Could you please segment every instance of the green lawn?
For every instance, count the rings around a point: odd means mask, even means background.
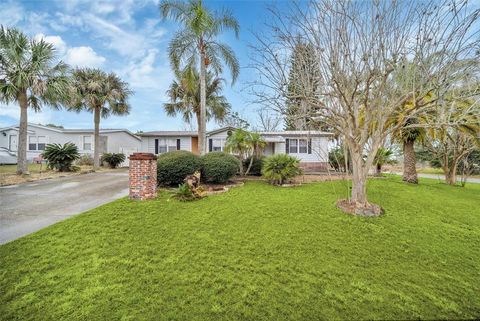
[[[41,171],[43,172],[47,171],[47,167],[46,164],[34,164],[30,163],[29,165],[28,163],[28,168],[31,173],[37,173]],[[0,174],[14,174],[16,173],[17,165],[0,165]]]
[[[229,192],[191,203],[181,203],[171,199],[164,191],[156,201],[138,202],[122,199],[57,224],[29,236],[0,247],[0,320],[288,320],[349,319],[464,319],[480,317],[480,185],[471,184],[464,188],[447,186],[432,180],[422,180],[420,186],[404,185],[398,177],[369,181],[370,200],[384,205],[387,214],[379,218],[359,218],[340,213],[334,206],[335,200],[346,193],[345,182],[317,183],[294,188],[277,188],[261,182],[250,182]]]

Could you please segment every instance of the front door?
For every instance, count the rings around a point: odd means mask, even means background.
[[[9,138],[9,150],[13,151],[17,151],[18,142],[17,141],[17,135],[10,135]]]

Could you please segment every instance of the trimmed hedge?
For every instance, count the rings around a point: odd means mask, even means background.
[[[239,170],[240,162],[237,158],[232,155],[222,152],[211,152],[206,154],[201,157],[202,165],[202,178],[205,182],[216,183],[225,183],[235,175]]]
[[[256,176],[260,176],[262,175],[261,171],[262,169],[263,163],[266,157],[265,156],[262,156],[258,157],[254,157],[253,163],[248,175]],[[250,157],[249,157],[243,161],[243,166],[245,171],[246,171],[250,163]]]
[[[187,151],[173,151],[162,154],[158,157],[157,164],[157,181],[158,185],[169,186],[177,186],[183,183],[186,176],[191,175],[195,172],[201,169],[201,161],[199,156]]]

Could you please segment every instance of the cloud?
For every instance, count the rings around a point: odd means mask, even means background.
[[[172,73],[168,65],[157,65],[158,60],[157,57],[158,53],[158,49],[149,49],[144,57],[136,60],[132,60],[127,67],[119,71],[119,74],[129,82],[133,88],[140,89],[154,90],[158,95],[158,92],[164,92],[169,84],[169,82],[172,78]]]
[[[0,3],[0,24],[7,26],[13,26],[19,23],[24,17],[24,11],[22,7],[18,4],[13,2],[6,2],[4,3]]]
[[[43,39],[46,42],[53,44],[58,54],[58,55],[62,56],[66,53],[67,47],[67,46],[64,40],[59,36],[47,36],[42,33],[37,34],[33,37],[37,40]]]
[[[19,121],[20,117],[20,110],[19,106],[14,103],[8,104],[0,104],[0,116],[6,117],[9,120],[4,120],[4,122],[11,122],[7,125],[14,125]],[[47,107],[43,107],[41,112],[37,113],[30,109],[28,112],[28,122],[37,123],[47,123],[51,122],[52,118],[52,110]]]
[[[103,56],[98,55],[91,47],[87,46],[81,46],[79,47],[74,47],[67,50],[65,58],[65,62],[75,67],[98,67],[102,65],[106,60]]]
[[[74,67],[98,67],[102,65],[106,60],[103,56],[98,55],[90,46],[68,47],[65,41],[61,37],[56,35],[47,36],[42,33],[37,34],[33,37],[38,40],[42,39],[47,42],[53,44],[58,54],[59,58],[63,60]]]

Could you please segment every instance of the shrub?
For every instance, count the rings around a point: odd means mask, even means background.
[[[199,156],[187,151],[173,151],[161,155],[158,157],[157,166],[157,181],[159,185],[172,186],[182,184],[186,176],[193,174],[201,168],[201,162]]]
[[[93,166],[94,162],[92,156],[87,154],[80,156],[80,158],[74,163],[79,166]]]
[[[252,165],[248,174],[249,175],[255,176],[259,176],[263,175],[261,173],[262,167],[265,157],[263,156],[258,157],[252,156],[254,157]],[[247,167],[249,166],[251,157],[249,157],[243,161],[243,165],[245,170],[249,168]]]
[[[177,200],[185,202],[189,201],[193,201],[201,198],[204,197],[205,193],[204,189],[200,186],[196,188],[186,183],[185,183],[178,185],[178,189],[174,190],[173,198],[177,199]]]
[[[273,184],[278,185],[282,185],[290,180],[296,176],[301,175],[302,171],[299,167],[299,159],[286,154],[276,154],[265,159],[262,169],[263,176]]]
[[[237,158],[232,155],[222,152],[211,152],[201,157],[202,165],[202,178],[205,182],[216,183],[222,183],[226,182],[235,175],[238,171],[240,166],[240,162]]]
[[[67,171],[71,171],[73,162],[80,157],[77,146],[72,143],[67,143],[63,145],[54,143],[55,144],[47,144],[44,151],[42,155],[47,160],[49,168],[58,170],[62,172]]]
[[[108,164],[111,167],[109,168],[114,168],[118,167],[121,163],[125,161],[126,158],[124,154],[122,153],[104,153],[101,158],[102,163],[104,162]]]

